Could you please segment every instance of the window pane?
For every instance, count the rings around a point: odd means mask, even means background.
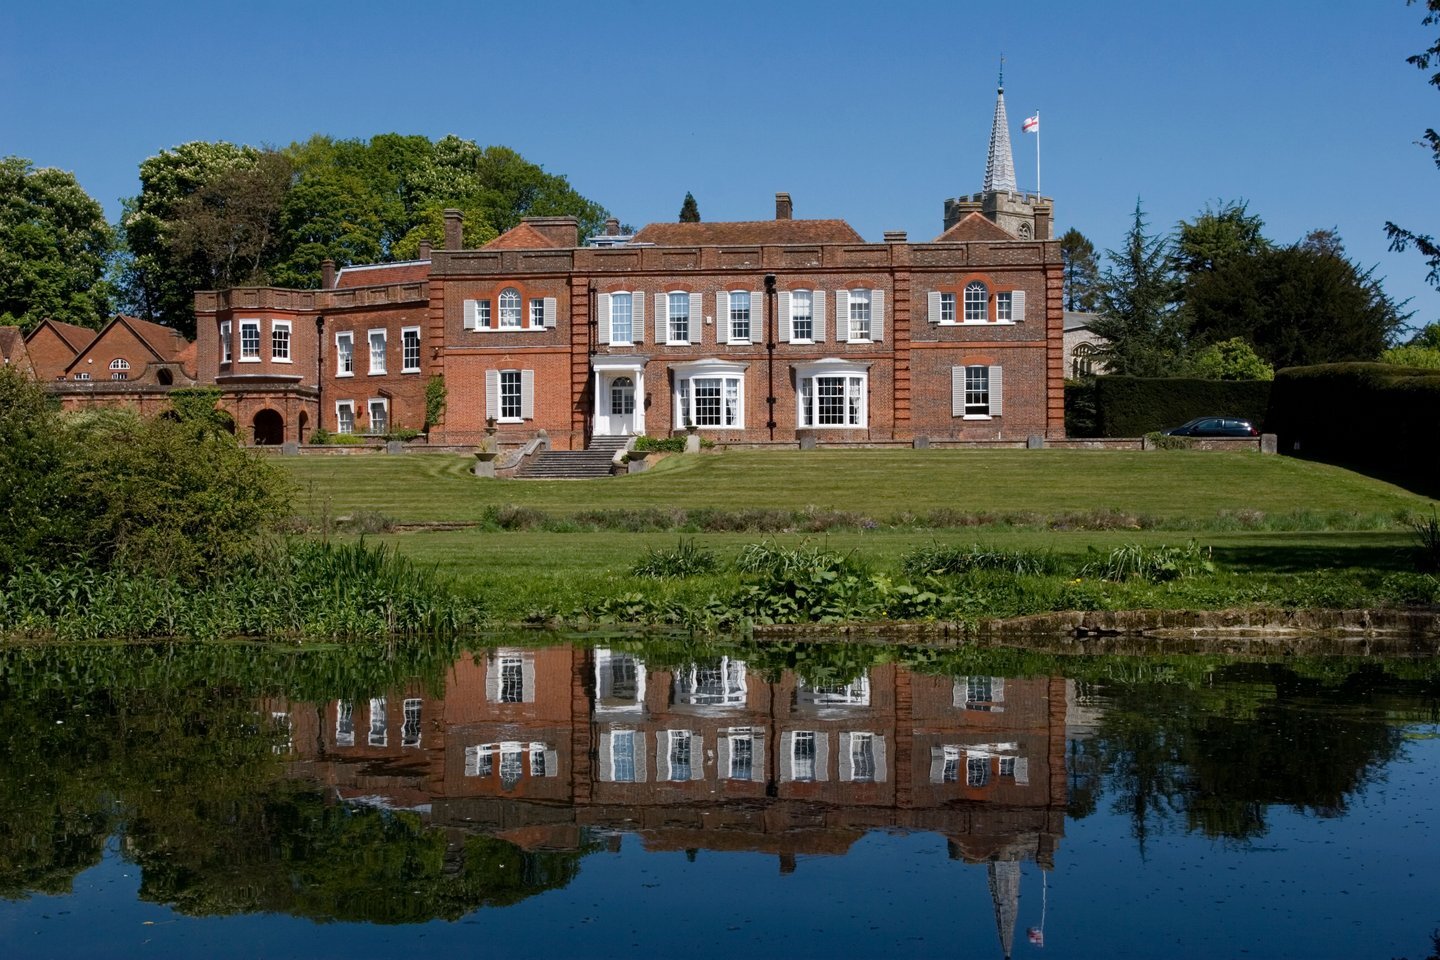
[[[964,319],[968,322],[985,322],[988,318],[987,311],[988,291],[984,283],[976,281],[966,286],[964,293]]]
[[[753,761],[754,747],[753,736],[749,735],[730,737],[730,761],[729,778],[733,779],[746,780],[753,779]]]
[[[633,330],[632,325],[632,295],[628,293],[618,293],[611,296],[611,341],[615,343],[628,343],[632,341]]]
[[[852,780],[857,781],[873,781],[875,777],[875,763],[873,737],[870,733],[856,733],[851,735],[851,760]]]
[[[866,340],[870,338],[871,300],[870,290],[851,290],[849,296],[849,319],[850,325],[849,334],[850,340]]]
[[[386,359],[385,355],[386,343],[386,331],[372,331],[369,335],[369,344],[370,362],[369,373],[374,374],[382,374],[386,372]]]
[[[675,781],[684,781],[692,778],[692,735],[690,731],[670,731],[670,743],[669,756],[670,780]]]
[[[618,377],[612,382],[611,391],[611,415],[633,415],[635,402],[635,389],[633,381],[628,377]]]
[[[499,296],[500,328],[518,328],[521,324],[521,299],[519,293],[513,289],[505,289]]]
[[[794,733],[792,763],[794,774],[794,779],[798,781],[813,781],[816,777],[816,734],[812,731]]]
[[[750,294],[745,291],[736,291],[729,294],[730,306],[731,336],[735,339],[749,339],[751,327],[751,302]]]
[[[513,371],[501,371],[499,376],[500,394],[500,419],[515,420],[521,419],[522,410],[521,399],[521,374],[519,370]]]
[[[1003,292],[997,292],[995,297],[996,303],[996,317],[997,321],[1010,321],[1013,319],[1012,312],[1012,294],[1008,291]]]
[[[290,327],[275,325],[272,330],[272,360],[290,360]]]
[[[617,782],[636,782],[635,753],[635,730],[620,730],[612,732],[612,779]]]
[[[383,434],[388,432],[388,414],[387,405],[384,400],[372,400],[369,405],[369,412],[371,433]]]
[[[403,332],[403,350],[402,363],[405,370],[418,370],[420,366],[420,335],[418,330],[408,329]]]
[[[954,323],[956,319],[956,297],[954,293],[941,293],[940,298],[941,311],[940,320],[943,323]]]
[[[260,354],[260,332],[258,323],[241,323],[241,358],[258,358]]]
[[[538,328],[544,326],[544,300],[539,298],[530,300],[530,326]]]
[[[691,378],[694,408],[694,421],[697,426],[722,426],[721,398],[722,381],[718,378]]]
[[[685,293],[671,293],[668,297],[669,326],[668,339],[672,342],[689,342],[689,295]]]
[[[811,291],[796,291],[791,294],[791,340],[813,340],[813,295]]]
[[[970,366],[965,369],[965,415],[989,415],[988,378],[988,366]]]

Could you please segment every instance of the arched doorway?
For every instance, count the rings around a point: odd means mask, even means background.
[[[302,409],[298,414],[297,423],[297,441],[302,444],[306,442],[306,439],[309,432],[308,425],[308,413]]]
[[[284,419],[278,412],[268,409],[263,409],[255,414],[253,421],[253,441],[255,445],[279,445],[285,442],[285,430]]]

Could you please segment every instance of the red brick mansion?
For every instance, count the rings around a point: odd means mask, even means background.
[[[842,219],[796,219],[789,194],[777,194],[773,221],[652,224],[625,236],[613,220],[602,235],[583,239],[572,217],[530,218],[479,249],[463,249],[460,213],[446,213],[444,250],[423,248],[417,261],[324,269],[321,289],[242,288],[197,293],[195,355],[173,380],[218,386],[241,436],[256,444],[306,443],[315,431],[378,435],[428,427],[431,443],[472,444],[493,428],[502,447],[518,446],[544,433],[555,449],[581,449],[596,438],[695,431],[721,444],[857,443],[1052,438],[1063,437],[1062,267],[1050,200],[1017,192],[1002,97],[998,99],[983,192],[945,202],[943,231],[920,243],[897,231],[869,243]],[[444,384],[444,412],[426,424],[426,391]]]

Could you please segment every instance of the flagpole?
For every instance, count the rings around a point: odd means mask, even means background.
[[[1036,140],[1037,166],[1036,170],[1037,174],[1037,195],[1044,196],[1041,189],[1040,166],[1040,141],[1039,112],[1037,108],[1035,113],[1036,121]]]

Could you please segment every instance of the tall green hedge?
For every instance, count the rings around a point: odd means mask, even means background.
[[[1095,379],[1090,390],[1094,400],[1087,399],[1084,385],[1067,388],[1067,415],[1073,404],[1077,412],[1086,410],[1087,402],[1093,404],[1093,435],[1111,437],[1134,437],[1176,426],[1200,416],[1226,416],[1250,419],[1259,429],[1266,430],[1266,414],[1270,399],[1271,381],[1225,381],[1187,378],[1141,378],[1104,376]],[[1076,428],[1072,435],[1081,436],[1086,426],[1083,417],[1067,418],[1067,424]]]
[[[1345,363],[1283,369],[1276,374],[1268,422],[1277,435],[1281,451],[1313,458],[1384,469],[1395,468],[1410,473],[1435,470],[1440,458],[1436,443],[1440,417],[1440,370],[1402,367],[1377,363]]]

